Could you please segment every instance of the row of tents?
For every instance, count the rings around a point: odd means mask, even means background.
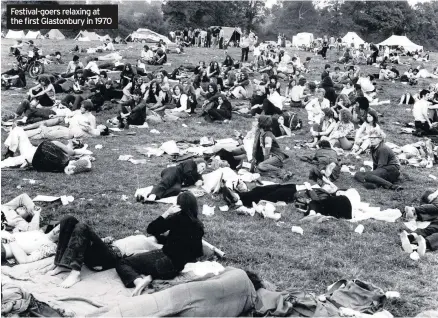
[[[45,39],[62,40],[66,37],[57,29],[51,29],[46,35],[42,35],[40,31],[29,31],[26,35],[24,31],[17,31],[9,30],[5,37],[9,39]],[[165,36],[145,28],[140,28],[126,37],[124,41],[144,41],[150,43],[158,43],[161,39],[167,44],[171,43],[168,37]],[[113,40],[108,34],[103,36],[98,35],[97,33],[84,30],[79,32],[74,39],[75,40],[83,42],[92,41],[104,41],[108,39],[111,41]],[[118,36],[114,40],[117,44],[123,41],[121,37]]]
[[[391,47],[400,46],[404,48],[409,51],[423,50],[423,46],[418,45],[414,43],[405,36],[392,35],[387,39],[382,42],[377,44],[379,46],[387,46]],[[292,38],[292,45],[298,47],[305,45],[305,46],[309,46],[315,40],[312,33],[302,32],[304,33],[299,33]],[[357,33],[353,32],[348,32],[342,39],[342,43],[345,43],[349,46],[354,46],[356,49],[365,44],[365,42]]]

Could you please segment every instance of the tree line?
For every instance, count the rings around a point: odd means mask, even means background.
[[[91,30],[103,35],[107,33],[111,36],[119,35],[124,37],[140,27],[147,28],[162,34],[167,34],[171,31],[187,28],[205,28],[211,26],[237,26],[247,30],[254,30],[261,40],[275,40],[278,33],[283,33],[290,41],[297,32],[312,32],[316,37],[331,36],[342,36],[351,31],[355,32],[367,42],[380,42],[393,34],[398,35],[406,35],[413,41],[429,49],[438,49],[438,1],[418,3],[413,8],[406,0],[398,1],[352,1],[336,0],[302,1],[279,1],[271,8],[267,8],[264,1],[256,0],[248,1],[140,1],[125,1],[118,3],[119,23],[119,28],[115,30]],[[6,19],[5,4],[18,2],[3,1],[2,30],[6,27]],[[68,37],[74,37],[79,30],[60,30]],[[38,3],[56,4],[56,1],[43,1]],[[69,1],[69,3],[84,4],[84,1]],[[18,3],[33,2],[24,0]]]

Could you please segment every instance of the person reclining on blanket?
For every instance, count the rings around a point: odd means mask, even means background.
[[[56,242],[59,236],[59,226],[55,226],[49,233],[45,234],[41,230],[36,230],[24,232],[19,232],[11,233],[4,231],[1,232],[2,241],[4,240],[8,243],[1,243],[1,259],[4,260],[14,258],[17,262],[19,264],[34,262],[54,255],[56,251]]]
[[[400,174],[400,163],[397,157],[394,153],[384,142],[386,135],[381,129],[373,129],[369,135],[371,150],[371,154],[373,162],[373,171],[367,172],[355,172],[354,178],[358,181],[364,184],[366,188],[375,189],[380,186],[384,188],[399,191],[404,189],[402,187],[394,184],[399,178]]]
[[[127,256],[152,250],[157,250],[160,246],[154,237],[147,238],[142,235],[137,235],[131,236],[115,241],[113,237],[100,238],[91,227],[84,223],[79,222],[74,216],[65,216],[60,223],[59,237],[54,262],[48,275],[54,276],[64,272],[70,272],[69,276],[59,285],[64,288],[68,288],[79,282],[81,279],[80,275],[82,266],[85,265],[91,269],[96,270],[107,270],[115,267],[118,259]]]
[[[192,158],[174,166],[166,168],[161,172],[161,181],[153,187],[151,191],[146,198],[141,197],[137,197],[137,200],[148,201],[152,201],[177,195],[180,193],[183,186],[189,186],[194,185],[198,186],[202,185],[202,178],[201,174],[206,170],[206,163],[203,161],[195,162]]]
[[[3,226],[11,228],[13,232],[23,232],[35,230],[38,230],[40,225],[40,218],[41,208],[35,205],[31,198],[25,193],[20,195],[8,202],[1,205],[1,212],[5,219],[5,223],[2,222],[2,229],[3,231]],[[26,221],[31,218],[30,222]]]
[[[102,125],[96,125],[96,120],[94,115],[92,115],[93,105],[90,100],[83,101],[80,109],[67,115],[65,120],[69,127],[59,125],[51,126],[40,126],[38,129],[26,130],[26,135],[31,139],[65,139],[78,138],[91,137],[104,136],[109,134],[108,126]]]
[[[16,62],[14,62],[11,69],[5,72],[1,73],[1,86],[5,88],[5,89],[14,88],[21,88],[26,87],[26,79],[25,72],[20,68]]]
[[[57,141],[44,141],[36,147],[31,144],[24,130],[19,127],[14,127],[9,134],[5,142],[6,150],[5,158],[1,162],[1,168],[22,166],[20,167],[25,167],[31,164],[35,170],[49,172],[65,172],[71,174],[88,171],[91,164],[89,160],[81,159],[76,161],[72,160],[74,156],[89,155],[93,153],[85,149],[74,149],[73,141],[70,140],[67,145]],[[14,155],[18,150],[21,155],[13,157]]]
[[[135,287],[132,296],[138,296],[151,283],[153,279],[171,279],[178,275],[187,263],[196,261],[197,258],[203,255],[202,240],[204,233],[204,225],[198,218],[198,204],[195,196],[190,192],[184,192],[178,195],[177,201],[177,205],[170,208],[160,216],[148,225],[147,232],[156,237],[159,243],[163,243],[163,248],[158,250],[142,253],[119,260],[116,265],[116,270],[125,286],[129,288]],[[165,232],[169,232],[166,237],[162,236]]]
[[[434,251],[438,250],[438,189],[434,192],[429,190],[424,193],[421,199],[421,205],[416,207],[405,206],[405,218],[407,222],[414,220],[431,222],[425,229],[418,229],[409,234],[405,231],[400,232],[400,237],[403,249],[406,253],[412,253],[413,249],[411,243],[415,242],[418,244],[417,253],[422,257],[425,253],[427,249]]]
[[[37,128],[41,125],[42,121],[46,121],[53,118],[61,119],[54,124],[49,123],[45,126],[51,126],[56,125],[61,123],[63,118],[70,115],[72,111],[62,104],[58,104],[52,107],[38,108],[35,107],[35,104],[30,103],[28,100],[24,100],[16,110],[16,116],[24,116],[20,119],[16,120],[16,125],[32,124],[39,123],[35,126],[29,125],[29,126],[26,130]]]

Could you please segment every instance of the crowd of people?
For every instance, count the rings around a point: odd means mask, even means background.
[[[398,81],[411,84],[401,97],[400,104],[411,104],[414,136],[438,136],[438,83],[414,91],[409,88],[424,85],[414,79],[435,79],[437,70],[428,73],[423,60],[417,67],[418,54],[406,57],[395,51],[380,50],[372,43],[368,56],[363,49],[359,55],[351,56],[349,47],[331,63],[326,63],[318,81],[309,80],[310,75],[315,73],[314,57],[308,57],[302,62],[299,53],[290,53],[280,44],[257,43],[252,49],[253,57],[248,57],[252,43],[248,34],[244,33],[240,41],[241,55],[239,60],[225,51],[223,60],[201,61],[195,64],[186,63],[170,71],[157,67],[172,59],[162,42],[153,49],[146,44],[139,53],[136,64],[118,61],[112,62],[92,57],[87,60],[75,53],[68,63],[64,73],[49,73],[38,76],[36,85],[30,88],[25,72],[16,64],[2,75],[2,86],[22,92],[22,100],[12,114],[3,114],[2,122],[8,134],[5,144],[7,152],[1,162],[2,168],[31,166],[38,171],[61,172],[72,174],[91,171],[94,158],[81,140],[88,138],[105,138],[112,129],[127,129],[132,125],[158,124],[164,121],[179,121],[195,116],[202,118],[215,130],[214,122],[226,123],[241,117],[253,117],[251,130],[244,135],[236,131],[237,147],[215,147],[213,154],[203,158],[190,159],[162,170],[160,182],[153,186],[150,192],[137,198],[144,203],[177,196],[177,203],[148,225],[148,243],[133,255],[123,251],[113,239],[99,237],[91,227],[71,216],[66,216],[46,235],[39,230],[41,211],[25,193],[2,206],[2,230],[2,254],[2,260],[13,258],[19,263],[27,263],[54,256],[54,263],[48,275],[70,272],[60,286],[68,288],[79,282],[83,266],[101,270],[115,268],[125,287],[133,289],[132,296],[139,296],[154,279],[172,279],[182,271],[187,263],[193,262],[203,255],[203,235],[208,230],[200,220],[197,199],[191,192],[182,190],[187,186],[203,187],[206,169],[213,158],[217,158],[227,167],[236,172],[248,162],[248,171],[280,183],[248,189],[246,184],[237,182],[230,186],[223,177],[218,190],[228,205],[250,207],[261,200],[275,202],[298,203],[307,216],[318,214],[348,219],[354,218],[353,203],[350,192],[341,190],[334,184],[340,176],[342,161],[348,161],[348,155],[361,156],[372,161],[372,169],[362,169],[354,174],[354,179],[368,189],[404,190],[404,181],[400,180],[403,170],[399,156],[387,140],[382,115],[371,106],[378,105],[378,95],[384,81]],[[422,258],[427,250],[438,250],[438,191],[428,191],[421,199],[422,205],[405,208],[404,217],[408,220],[431,221],[427,228],[410,233],[402,232],[400,237],[403,250],[412,254],[412,243],[418,245],[417,252]],[[309,181],[318,185],[287,183],[294,174],[286,168],[293,155],[279,140],[290,137],[299,129],[307,131],[308,142],[302,145],[314,151],[314,156],[300,158],[309,163]],[[176,39],[196,46],[225,48],[223,32],[218,28],[213,32],[187,29],[175,32]],[[412,68],[402,75],[398,69],[401,57],[411,59]],[[112,108],[117,110],[113,119],[103,123],[98,113]],[[379,67],[377,73],[371,73],[358,65],[367,63]],[[329,47],[325,41],[319,54],[326,60]],[[436,162],[437,148],[435,144],[430,161]],[[37,146],[31,144],[32,139],[44,140]],[[67,145],[58,139],[68,139]]]

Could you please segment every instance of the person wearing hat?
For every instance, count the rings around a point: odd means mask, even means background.
[[[385,133],[380,129],[374,128],[370,133],[369,138],[370,140],[371,154],[373,162],[373,170],[368,172],[356,172],[354,178],[358,181],[364,184],[367,189],[375,189],[378,187],[399,191],[404,189],[402,187],[394,184],[399,178],[400,174],[400,163],[394,152],[384,143]]]

